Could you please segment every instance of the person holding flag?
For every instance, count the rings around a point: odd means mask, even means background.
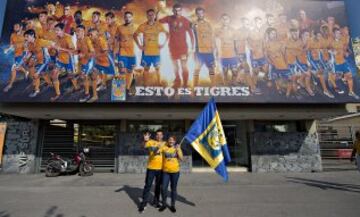
[[[192,125],[190,129],[185,136],[185,138],[191,145],[205,160],[224,180],[224,181],[228,181],[228,175],[226,166],[231,160],[224,132],[219,114],[216,105],[214,98],[211,98],[205,108]]]
[[[164,211],[167,207],[167,203],[168,187],[170,182],[171,190],[171,205],[169,208],[171,212],[175,213],[176,211],[175,205],[177,194],[177,184],[179,179],[180,173],[180,165],[179,160],[182,161],[183,159],[183,153],[179,144],[176,145],[176,136],[170,136],[165,146],[161,150],[163,157],[162,180],[161,191],[162,201],[162,205],[159,209],[160,212]]]

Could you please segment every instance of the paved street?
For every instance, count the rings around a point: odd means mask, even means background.
[[[229,183],[224,184],[218,176],[212,173],[181,174],[179,186],[179,200],[177,204],[178,213],[174,214],[167,210],[160,214],[154,207],[148,207],[142,215],[137,212],[137,205],[140,200],[143,185],[144,175],[103,174],[99,173],[91,177],[72,176],[53,178],[46,178],[42,175],[0,175],[0,217],[103,217],[122,216],[126,217],[135,216],[174,216],[195,217],[199,216],[214,217],[280,217],[285,216],[308,217],[314,216],[319,217],[358,217],[360,212],[360,173],[356,171],[309,173],[299,174],[290,173],[286,174],[268,174],[232,173]]]

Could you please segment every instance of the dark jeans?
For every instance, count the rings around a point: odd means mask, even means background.
[[[160,189],[161,183],[162,171],[160,170],[155,170],[147,169],[146,173],[145,184],[143,191],[143,205],[146,205],[148,202],[153,181],[154,181],[155,178],[155,195],[154,200],[157,202],[159,202],[160,196]]]
[[[177,185],[179,178],[180,174],[179,172],[175,173],[169,173],[163,172],[162,177],[162,202],[164,206],[166,203],[168,191],[169,182],[170,182],[171,192],[171,206],[175,206],[175,202],[177,197]]]

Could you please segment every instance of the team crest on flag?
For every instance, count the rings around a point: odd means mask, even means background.
[[[228,176],[226,168],[226,163],[230,162],[230,157],[224,132],[220,118],[214,99],[211,99],[207,105],[197,119],[193,124],[188,132],[185,137],[189,141],[192,146],[205,160],[217,173],[223,177],[226,182],[228,180]]]

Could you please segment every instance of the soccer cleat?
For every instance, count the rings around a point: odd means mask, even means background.
[[[29,72],[30,71],[25,71],[25,75],[24,79],[27,80],[28,80]]]
[[[78,101],[82,103],[85,102],[86,102],[91,98],[90,94],[86,94],[88,95],[84,95],[86,96],[82,98]]]
[[[31,98],[33,98],[37,96],[40,92],[39,90],[33,92],[28,96]]]
[[[94,97],[94,95],[92,98],[87,101],[87,103],[92,103],[97,101],[98,99],[98,97]]]
[[[315,93],[310,89],[306,89],[306,90],[310,97],[311,95],[311,97],[315,96]]]
[[[353,92],[349,92],[348,96],[355,98],[356,100],[360,99],[360,97]]]
[[[335,98],[334,95],[333,95],[329,92],[328,91],[324,91],[323,94],[330,98]]]
[[[60,97],[60,95],[56,95],[56,96],[50,98],[50,101],[53,102],[57,101]]]
[[[106,90],[106,86],[104,85],[100,85],[96,90],[99,92],[100,91]]]
[[[13,86],[9,84],[10,85],[8,85],[3,89],[3,93],[4,91],[5,93],[9,91],[12,87]]]
[[[334,88],[335,92],[337,92],[339,94],[344,94],[344,91],[338,88]]]
[[[257,95],[262,95],[262,92],[260,88],[257,88],[254,90],[254,94]]]

